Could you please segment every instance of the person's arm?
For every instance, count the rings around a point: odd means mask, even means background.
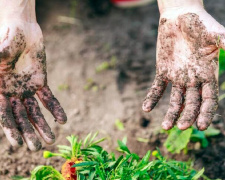
[[[0,22],[5,21],[11,19],[16,19],[20,21],[24,21],[32,23],[37,23],[36,19],[35,4],[35,0],[9,0],[11,1],[5,0],[1,0],[0,5],[1,10],[0,13]]]
[[[34,127],[45,141],[45,142],[50,144],[55,141],[55,137],[41,112],[37,101],[34,97],[35,93],[37,95],[43,104],[53,115],[57,122],[64,124],[67,119],[66,115],[63,110],[58,101],[53,95],[47,84],[46,59],[45,48],[43,42],[43,37],[42,32],[36,20],[35,9],[35,0],[1,0],[0,3],[0,82],[0,125],[9,141],[14,146],[22,145],[24,140],[29,148],[34,151],[41,149],[41,143],[35,133]]]
[[[161,15],[166,12],[170,11],[171,12],[174,10],[174,15],[176,12],[177,11],[181,11],[181,10],[185,11],[189,11],[189,7],[190,8],[195,11],[203,8],[203,0],[158,0],[158,4],[159,10]],[[173,13],[169,13],[171,14]]]
[[[162,124],[162,127],[167,130],[172,128],[176,123],[179,129],[184,130],[191,126],[196,120],[197,126],[200,130],[205,130],[210,124],[216,111],[218,104],[218,56],[220,48],[225,48],[225,28],[222,26],[205,11],[202,0],[158,0],[158,4],[160,12],[160,19],[158,32],[157,51],[156,76],[152,86],[143,104],[143,110],[149,112],[154,108],[162,95],[168,83],[172,82],[172,89],[169,108]],[[181,117],[179,115],[183,113]]]

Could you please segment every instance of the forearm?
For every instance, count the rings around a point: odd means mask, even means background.
[[[0,10],[1,8],[0,15],[0,22],[8,21],[10,19],[16,19],[28,22],[36,22],[35,4],[35,0],[0,0]]]
[[[203,7],[203,0],[156,0],[158,1],[158,5],[160,13],[161,14],[168,10],[175,10],[175,11],[179,9],[185,10],[186,9],[190,9],[195,10],[202,9]]]

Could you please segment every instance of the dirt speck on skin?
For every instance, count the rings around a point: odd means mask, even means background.
[[[210,139],[210,146],[198,152],[191,151],[187,156],[182,155],[172,155],[166,152],[163,146],[165,135],[155,133],[161,129],[161,124],[169,106],[169,99],[171,86],[169,85],[159,103],[150,114],[146,114],[141,111],[141,107],[142,101],[155,76],[156,42],[159,17],[157,3],[143,7],[128,10],[113,8],[108,15],[101,16],[97,16],[89,10],[83,1],[78,1],[77,8],[77,17],[80,21],[80,25],[71,25],[58,22],[57,17],[62,15],[69,16],[70,9],[69,2],[61,0],[37,0],[37,13],[40,24],[44,34],[47,58],[48,80],[49,85],[55,95],[63,107],[68,116],[68,120],[66,124],[62,126],[54,122],[54,117],[41,105],[41,109],[46,119],[56,136],[56,143],[51,146],[43,143],[42,151],[34,153],[28,150],[26,145],[19,149],[12,148],[9,144],[1,130],[0,131],[0,179],[8,180],[13,175],[19,175],[28,176],[33,168],[38,165],[52,165],[59,170],[64,162],[62,159],[56,157],[48,161],[42,157],[43,150],[52,150],[56,151],[56,145],[61,144],[67,144],[65,137],[72,134],[82,137],[91,132],[99,131],[101,137],[110,136],[112,141],[107,141],[102,145],[109,150],[114,150],[116,146],[116,141],[124,136],[128,136],[128,145],[133,153],[135,152],[143,156],[147,150],[154,150],[156,146],[160,148],[163,154],[169,157],[179,160],[187,160],[191,157],[196,157],[196,168],[201,169],[204,165],[206,174],[213,178],[218,178],[225,179],[224,157],[225,145],[224,135]],[[217,3],[211,0],[205,0],[205,6],[213,16],[225,25],[224,0],[217,0]],[[107,70],[97,74],[95,68],[104,61],[109,61],[112,57],[116,57],[118,64],[115,69]],[[213,124],[218,128],[225,129],[224,120],[225,115],[224,104],[219,105],[224,108],[219,108],[217,119],[214,119]],[[106,87],[95,92],[91,90],[84,92],[84,87],[90,78],[100,85]],[[125,131],[118,131],[115,127],[115,119],[119,119],[124,122]],[[138,137],[150,139],[150,144],[142,143],[137,141]],[[68,85],[68,88],[60,89],[61,85]],[[39,112],[34,109],[30,112]]]

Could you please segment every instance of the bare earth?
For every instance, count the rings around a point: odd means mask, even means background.
[[[43,143],[43,150],[55,150],[57,144],[66,144],[65,137],[72,134],[83,137],[89,133],[99,131],[101,136],[107,136],[108,140],[104,145],[105,149],[114,150],[116,146],[116,140],[128,136],[128,145],[132,151],[142,155],[149,149],[153,150],[157,146],[161,148],[165,155],[181,160],[191,158],[196,160],[196,168],[205,167],[207,175],[212,178],[220,178],[225,179],[225,140],[223,135],[210,139],[211,145],[206,149],[195,151],[190,151],[188,155],[177,155],[173,156],[166,153],[162,145],[165,137],[159,134],[161,127],[161,123],[168,107],[170,88],[167,88],[165,94],[158,105],[149,115],[142,112],[141,107],[142,102],[151,83],[155,75],[155,52],[159,14],[156,2],[145,7],[127,10],[112,8],[109,14],[102,16],[97,16],[88,9],[86,3],[78,3],[76,10],[76,14],[77,22],[73,25],[66,23],[59,22],[58,16],[70,16],[71,6],[63,1],[58,0],[38,1],[37,6],[38,20],[44,33],[48,67],[48,77],[49,85],[65,110],[68,116],[68,123],[62,126],[54,122],[54,118],[42,106],[42,110],[48,122],[55,133],[57,138],[55,145],[49,146]],[[28,150],[26,146],[18,149],[12,148],[6,139],[2,131],[0,131],[0,180],[5,180],[14,175],[21,175],[28,176],[30,171],[37,165],[49,164],[59,169],[63,161],[57,158],[48,160],[42,158],[42,151],[35,153]],[[225,4],[224,0],[205,0],[205,7],[219,22],[225,25]],[[224,135],[225,104],[225,100],[220,102],[220,106],[218,111],[218,115],[214,118],[213,125],[221,130]],[[109,61],[113,58],[117,60],[117,64],[116,68],[96,73],[96,67],[104,61]],[[98,86],[98,90],[91,88],[88,90],[83,90],[89,78]],[[116,119],[120,119],[124,123],[125,131],[120,131],[115,128],[115,123]],[[138,137],[150,139],[150,143],[142,143],[137,141]],[[225,74],[220,79],[220,83],[225,81]]]

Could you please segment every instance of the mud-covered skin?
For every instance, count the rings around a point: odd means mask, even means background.
[[[0,110],[0,124],[11,144],[15,146],[22,145],[24,140],[30,149],[34,151],[41,149],[41,144],[36,135],[33,126],[35,127],[44,140],[48,143],[52,143],[55,141],[55,137],[41,112],[37,102],[33,96],[38,92],[38,94],[45,93],[48,99],[39,95],[40,100],[45,104],[50,104],[52,108],[46,108],[51,112],[58,122],[64,124],[67,119],[65,113],[57,100],[53,95],[47,84],[46,59],[45,51],[41,29],[37,23],[31,23],[23,21],[19,21],[9,20],[10,23],[0,23],[0,103],[1,107]]]
[[[14,35],[10,34],[11,36],[11,40],[7,36],[2,43],[8,40],[6,47],[4,47],[0,53],[0,70],[1,68],[0,77],[0,93],[4,94],[8,96],[16,96],[22,98],[28,97],[35,94],[36,91],[45,85],[46,79],[46,59],[44,46],[41,38],[36,42],[34,42],[31,46],[27,47],[26,42],[26,38],[24,33],[22,29],[17,28]],[[22,69],[16,65],[19,60],[21,64],[22,63],[32,63],[32,66],[25,68],[27,69]],[[7,33],[10,33],[10,29],[9,27]]]
[[[27,113],[28,116],[30,121],[33,125],[38,131],[40,135],[41,135],[43,139],[50,144],[54,142],[55,136],[51,130],[49,126],[45,120],[43,115],[40,110],[40,108],[37,101],[34,97],[29,97],[31,98],[26,98],[24,101],[24,105],[26,109]]]
[[[49,88],[47,87],[43,87],[41,91],[37,91],[37,94],[40,99],[45,107],[51,112],[52,112],[52,114],[59,123],[64,124],[65,122],[66,116],[64,112],[64,111],[60,105],[58,101],[53,95]]]
[[[167,130],[172,128],[175,124],[177,122],[178,127],[183,130],[188,128],[197,120],[197,127],[201,130],[205,130],[210,124],[217,108],[218,104],[218,86],[217,82],[218,76],[218,56],[219,48],[224,48],[224,39],[225,31],[223,27],[217,23],[205,10],[198,13],[186,13],[167,18],[163,15],[160,19],[158,34],[157,53],[156,77],[152,86],[143,104],[143,110],[147,112],[151,111],[155,106],[162,95],[169,81],[173,84],[171,95],[170,104],[168,111],[162,124],[162,127]],[[183,116],[178,120],[179,116],[183,110]]]

